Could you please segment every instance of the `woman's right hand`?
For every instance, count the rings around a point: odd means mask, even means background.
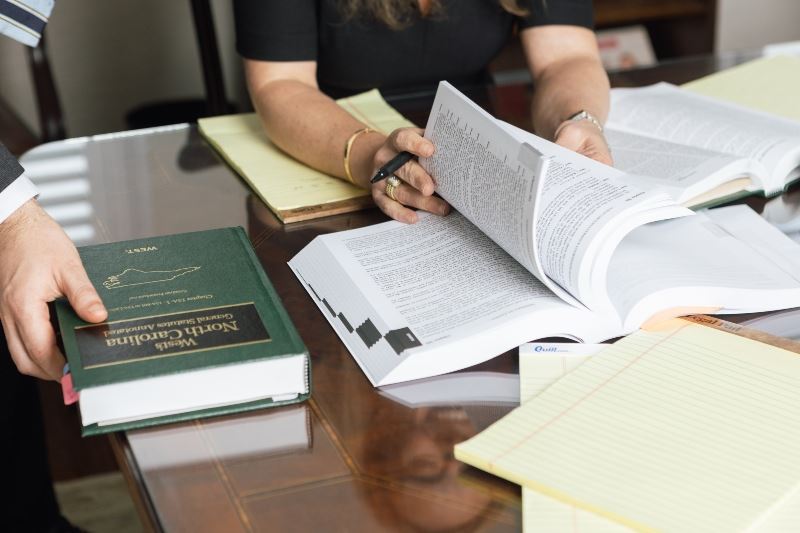
[[[418,219],[416,212],[410,208],[420,209],[439,215],[446,215],[450,210],[449,204],[434,194],[435,184],[433,179],[416,160],[410,160],[394,173],[400,180],[400,185],[392,191],[392,198],[387,193],[387,178],[371,185],[372,198],[382,211],[393,219],[407,223],[415,223]],[[407,151],[419,157],[431,157],[436,149],[431,141],[423,137],[423,130],[418,128],[399,128],[392,132],[374,154],[372,176],[392,158],[402,151]]]

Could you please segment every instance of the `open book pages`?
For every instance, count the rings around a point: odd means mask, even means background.
[[[612,90],[611,112],[606,127],[606,134],[613,154],[615,166],[628,173],[641,176],[642,185],[667,192],[680,203],[691,206],[709,205],[756,192],[771,196],[779,193],[800,176],[800,122],[748,108],[734,103],[701,95],[664,83],[644,88]]]
[[[437,153],[424,163],[437,181],[440,194],[460,211],[444,218],[423,214],[414,226],[393,222],[318,237],[291,260],[289,264],[375,386],[441,374],[474,365],[532,339],[563,335],[592,343],[632,331],[655,316],[673,316],[712,309],[735,312],[781,309],[800,305],[800,248],[745,206],[696,214],[675,205],[665,195],[640,190],[623,173],[496,121],[446,84],[441,84],[426,132],[436,143]]]
[[[437,192],[465,217],[534,275],[550,290],[562,298],[573,303],[578,299],[588,306],[598,295],[591,292],[590,276],[603,277],[603,270],[615,245],[631,230],[648,222],[688,215],[688,211],[677,206],[666,194],[644,190],[621,172],[495,119],[447,83],[441,82],[424,133],[438,148],[433,156],[419,161],[437,182]]]
[[[629,234],[613,252],[607,278],[601,282],[605,301],[594,310],[562,300],[457,211],[446,217],[422,214],[418,223],[409,226],[395,221],[318,237],[288,263],[373,384],[382,385],[441,374],[477,364],[535,338],[566,336],[593,343],[630,332],[656,314],[684,314],[690,310],[714,308],[724,312],[752,312],[800,306],[800,248],[745,206],[734,206],[640,227]]]
[[[729,332],[724,325],[718,328],[674,319],[648,331],[640,331],[607,348],[476,437],[456,446],[457,458],[544,494],[526,501],[526,522],[554,531],[557,524],[574,524],[576,520],[589,531],[624,531],[628,528],[643,531],[789,531],[786,520],[796,516],[800,470],[793,444],[800,435],[800,418],[793,412],[800,380],[800,361],[798,354]],[[596,519],[597,514],[617,524]]]
[[[223,157],[250,185],[259,196],[283,222],[293,222],[361,209],[372,204],[370,192],[311,168],[293,158],[279,149],[269,141],[256,113],[201,118],[198,122],[201,132]],[[387,133],[397,128],[414,126],[384,101],[377,89],[369,92],[338,100],[337,103],[369,127]]]

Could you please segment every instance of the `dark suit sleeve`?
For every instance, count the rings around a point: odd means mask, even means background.
[[[0,144],[0,192],[10,185],[12,183],[23,173],[23,169],[17,161],[17,160],[5,147],[1,142]]]

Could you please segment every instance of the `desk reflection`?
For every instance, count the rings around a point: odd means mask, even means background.
[[[244,202],[250,190],[229,171],[201,138],[195,127],[184,124],[71,139],[41,145],[24,154],[20,159],[26,173],[39,189],[39,203],[65,230],[68,235],[78,246],[246,224]]]

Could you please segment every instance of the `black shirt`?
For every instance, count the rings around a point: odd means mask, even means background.
[[[458,86],[486,82],[487,65],[497,55],[511,35],[515,24],[522,28],[550,24],[565,24],[593,27],[592,0],[527,0],[524,4],[531,14],[521,19],[502,10],[497,0],[442,0],[443,14],[429,17],[417,16],[405,29],[393,31],[378,21],[364,18],[344,20],[337,7],[337,0],[234,0],[237,51],[245,58],[269,61],[317,61],[317,78],[321,90],[333,97],[340,97],[378,87],[384,94],[428,88],[445,79]]]

